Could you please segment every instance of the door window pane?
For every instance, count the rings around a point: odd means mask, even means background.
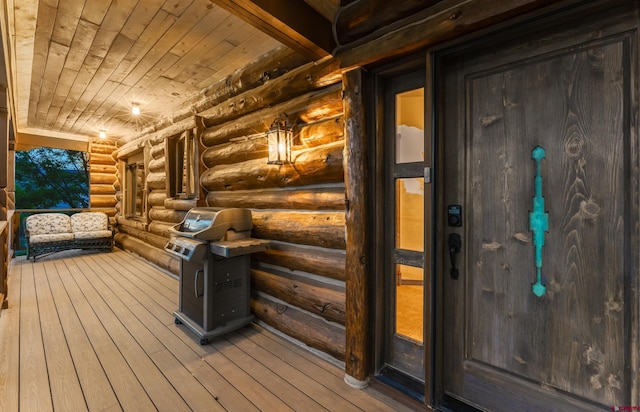
[[[396,334],[402,335],[418,342],[422,343],[423,339],[423,294],[424,272],[422,268],[398,264],[396,266],[396,320]]]
[[[403,178],[396,180],[396,248],[415,251],[424,251],[424,178]]]
[[[396,163],[407,163],[420,162],[424,161],[424,88],[420,88],[405,92],[396,95]]]

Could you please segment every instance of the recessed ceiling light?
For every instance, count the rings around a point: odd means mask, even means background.
[[[140,107],[137,103],[133,103],[131,111],[133,115],[139,115],[141,113],[140,108]]]
[[[106,130],[102,129],[99,133],[99,137],[102,139],[106,138]]]

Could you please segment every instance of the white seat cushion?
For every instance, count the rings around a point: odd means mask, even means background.
[[[95,230],[91,231],[74,232],[73,235],[76,239],[88,239],[105,238],[109,238],[112,236],[112,232],[108,230]]]
[[[43,213],[41,214],[37,214],[27,217],[25,221],[25,226],[31,238],[35,235],[41,235],[65,233],[71,233],[70,217],[61,213]]]
[[[52,234],[42,234],[34,235],[30,236],[30,240],[29,240],[31,244],[36,244],[50,242],[56,242],[70,240],[74,240],[74,235],[71,233],[56,233]]]
[[[108,218],[106,214],[102,212],[80,212],[82,213],[77,213],[71,216],[71,227],[74,233],[77,232],[108,231]]]

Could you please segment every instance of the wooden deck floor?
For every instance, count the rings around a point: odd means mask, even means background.
[[[213,340],[211,344],[202,346],[184,326],[175,325],[172,313],[178,306],[178,282],[135,256],[117,250],[111,253],[73,251],[56,254],[33,263],[21,257],[12,260],[9,277],[9,307],[0,314],[0,411],[149,411],[311,411],[322,410],[345,411],[378,411],[403,410],[401,406],[369,389],[363,391],[354,389],[344,383],[341,369],[257,325],[252,325]]]

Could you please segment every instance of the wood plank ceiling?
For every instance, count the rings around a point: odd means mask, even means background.
[[[315,46],[318,40],[303,41],[308,34],[282,24],[271,13],[282,13],[262,6],[273,2],[258,0],[246,0],[235,2],[216,0],[4,0],[0,9],[4,44],[8,70],[8,85],[18,134],[35,135],[87,141],[95,138],[103,128],[112,139],[127,141],[139,134],[147,124],[179,110],[182,103],[200,91],[275,48],[288,46],[314,59],[327,52],[328,46]],[[338,0],[288,0],[282,4],[310,9],[313,17],[330,29],[332,19],[338,7]],[[141,107],[141,115],[133,117],[131,110],[133,103]],[[315,55],[309,51],[309,42],[316,48]],[[234,11],[234,3],[241,4]]]

